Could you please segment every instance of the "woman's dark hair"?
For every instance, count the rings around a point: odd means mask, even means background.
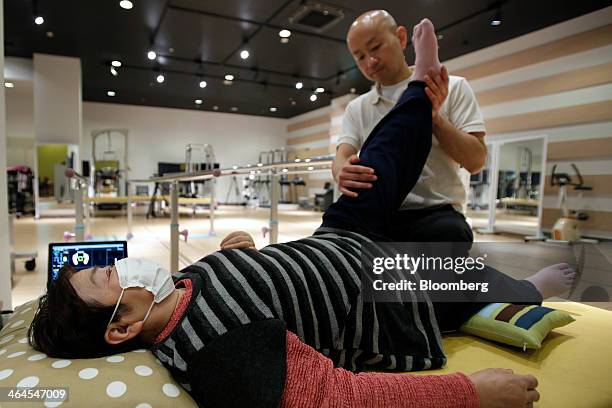
[[[38,309],[28,331],[28,338],[31,346],[51,357],[58,358],[95,358],[128,351],[133,349],[145,347],[138,336],[116,345],[111,345],[105,341],[104,336],[108,323],[115,306],[106,306],[85,301],[80,298],[70,282],[70,277],[78,271],[69,266],[64,266],[60,272],[57,281],[48,286],[47,293],[40,298]],[[121,305],[112,321],[117,321],[123,313],[127,312],[127,306]]]

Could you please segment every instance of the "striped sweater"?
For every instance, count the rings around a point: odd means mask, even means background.
[[[254,322],[269,319],[280,319],[286,323],[287,330],[296,334],[300,340],[331,359],[336,367],[342,367],[351,371],[372,370],[407,371],[442,367],[445,361],[440,334],[430,302],[394,303],[379,303],[363,302],[361,295],[360,271],[361,263],[361,244],[369,240],[362,235],[338,229],[319,228],[313,236],[292,242],[270,245],[258,251],[251,249],[224,250],[213,253],[173,276],[178,286],[189,280],[190,296],[182,314],[171,331],[158,338],[152,350],[188,390],[187,364],[194,355],[214,339],[235,328]]]

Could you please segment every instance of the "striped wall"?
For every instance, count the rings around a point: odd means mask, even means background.
[[[590,219],[582,223],[583,233],[599,237],[612,238],[612,23],[612,6],[581,17],[445,62],[451,73],[466,77],[473,87],[485,118],[488,140],[501,140],[512,137],[534,135],[546,135],[548,139],[545,194],[543,200],[543,229],[550,229],[559,215],[557,189],[549,186],[552,168],[556,163],[558,171],[572,174],[571,163],[576,163],[586,182],[594,189],[581,195],[570,189],[568,202],[569,208],[578,208],[589,213]]]
[[[287,127],[288,138],[287,145],[290,150],[289,158],[305,158],[330,154],[334,154],[338,137],[341,130],[341,120],[347,103],[356,96],[349,94],[332,100],[331,105],[289,119]],[[326,182],[333,182],[331,171],[327,173],[317,173],[303,176],[306,182],[306,191],[309,197],[314,197],[314,194],[322,192]]]

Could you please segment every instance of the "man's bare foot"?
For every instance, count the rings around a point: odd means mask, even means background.
[[[573,284],[576,277],[576,273],[572,267],[566,263],[558,263],[544,268],[526,279],[534,285],[540,293],[544,299],[554,296],[557,296],[569,290]]]
[[[418,24],[414,27],[412,40],[415,52],[415,67],[413,77],[413,79],[423,81],[425,76],[431,67],[436,73],[440,72],[441,66],[438,57],[438,45],[434,27],[431,21],[425,18]]]

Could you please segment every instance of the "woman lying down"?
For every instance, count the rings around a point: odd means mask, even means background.
[[[361,244],[386,236],[391,216],[417,181],[429,153],[432,139],[431,104],[425,93],[424,74],[430,69],[439,71],[436,39],[432,24],[426,19],[414,29],[413,40],[416,53],[415,76],[393,110],[375,127],[361,151],[360,162],[375,169],[379,181],[355,198],[342,197],[324,214],[322,226],[310,237],[292,242],[270,245],[257,252],[249,235],[235,232],[222,242],[222,248],[172,276],[150,260],[126,258],[111,266],[77,271],[66,269],[43,297],[29,333],[32,346],[54,358],[94,358],[147,346],[201,406],[401,407],[527,407],[539,399],[536,379],[529,375],[518,375],[503,369],[489,369],[470,374],[416,376],[379,372],[435,369],[445,364],[438,320],[446,312],[430,302],[380,303],[362,301],[359,277]],[[538,273],[527,281],[514,281],[518,289],[532,291],[537,300],[570,287],[573,275],[562,269]],[[454,304],[454,308],[475,308],[469,304]],[[455,330],[471,315],[455,323]]]

